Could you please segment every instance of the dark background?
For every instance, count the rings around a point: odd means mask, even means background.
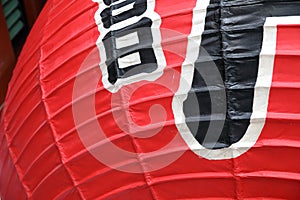
[[[7,89],[8,84],[18,57],[32,26],[37,18],[40,12],[46,1],[47,0],[0,0],[0,112],[1,112]]]

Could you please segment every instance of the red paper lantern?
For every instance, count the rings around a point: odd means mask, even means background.
[[[300,71],[298,66],[300,62],[300,1],[279,2],[203,1],[197,0],[179,1],[129,0],[66,1],[49,0],[33,28],[20,56],[11,81],[0,124],[1,145],[0,152],[0,194],[2,199],[179,199],[245,199],[249,198],[284,199],[300,199],[300,151],[299,94]]]

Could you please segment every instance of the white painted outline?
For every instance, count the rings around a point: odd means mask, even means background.
[[[100,67],[102,74],[102,81],[104,88],[113,93],[115,93],[123,86],[127,85],[144,80],[147,81],[154,81],[162,76],[164,69],[166,65],[166,61],[163,50],[161,44],[161,35],[160,31],[161,19],[159,15],[155,11],[155,0],[147,0],[147,10],[142,15],[130,18],[119,23],[113,25],[108,29],[104,28],[101,18],[100,13],[105,9],[109,7],[104,4],[103,0],[92,0],[99,4],[99,8],[96,12],[94,17],[99,31],[100,35],[96,43],[99,50],[101,62],[100,60]],[[104,37],[109,31],[118,30],[123,28],[129,25],[136,23],[144,17],[150,18],[153,22],[151,28],[152,33],[153,41],[152,47],[157,61],[157,65],[158,65],[156,70],[150,73],[142,73],[126,78],[118,79],[113,86],[108,80],[108,76],[107,67],[105,62],[107,59],[104,45],[102,41]]]
[[[269,95],[272,82],[275,55],[276,53],[277,25],[282,24],[300,24],[300,17],[291,16],[287,17],[274,17],[266,18],[266,21],[264,25],[264,35],[261,53],[260,52],[260,57],[257,81],[255,86],[254,93],[253,112],[250,120],[250,124],[245,134],[240,141],[226,148],[213,150],[211,149],[207,149],[198,142],[190,131],[186,123],[185,116],[183,112],[183,103],[186,99],[192,83],[194,71],[194,64],[190,62],[196,61],[199,51],[193,46],[197,43],[200,47],[201,41],[201,36],[198,36],[200,30],[201,35],[203,34],[204,28],[206,12],[202,12],[205,5],[206,9],[210,1],[197,1],[197,5],[193,13],[193,27],[189,38],[186,59],[182,66],[182,75],[178,92],[174,96],[172,104],[176,125],[182,137],[191,150],[197,155],[210,160],[219,160],[236,158],[246,152],[255,145],[264,127],[267,114]],[[187,80],[189,80],[190,87],[186,88],[184,87]]]

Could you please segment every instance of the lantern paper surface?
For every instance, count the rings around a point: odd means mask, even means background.
[[[226,0],[93,0],[48,0],[29,36],[20,56],[11,81],[0,123],[0,196],[3,200],[18,199],[199,199],[300,199],[300,1]]]

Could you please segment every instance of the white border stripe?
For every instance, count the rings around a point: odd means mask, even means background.
[[[194,72],[194,64],[197,58],[199,53],[199,49],[202,39],[202,33],[204,32],[206,13],[207,15],[207,8],[209,5],[210,1],[208,0],[203,1],[197,0],[196,6],[193,10],[192,28],[189,36],[188,37],[188,42],[187,49],[186,58],[182,65],[181,70],[181,74],[179,86],[178,90],[174,96],[172,103],[172,107],[177,128],[184,139],[191,149],[195,149],[193,147],[197,142],[191,133],[185,121],[185,116],[183,112],[183,103],[186,99],[188,93],[191,88]]]

